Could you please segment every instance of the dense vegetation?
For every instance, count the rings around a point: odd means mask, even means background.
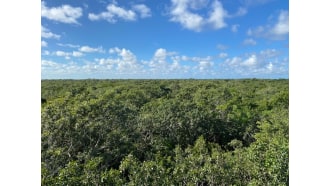
[[[42,149],[42,185],[288,185],[289,175],[288,170],[289,142],[288,111],[289,104],[288,97],[288,80],[269,80],[247,79],[245,80],[42,80],[42,122],[41,127],[42,137],[41,141]]]

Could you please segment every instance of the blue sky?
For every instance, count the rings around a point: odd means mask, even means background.
[[[171,0],[164,1],[146,0],[127,1],[121,0],[65,0],[41,1],[41,79],[81,79],[94,78],[125,79],[194,78],[198,79],[231,78],[289,78],[289,2],[285,0]]]

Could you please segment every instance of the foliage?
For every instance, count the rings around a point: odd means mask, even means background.
[[[288,93],[288,80],[261,80],[253,79],[231,80],[92,80],[42,80],[42,99],[47,100],[42,102],[41,119],[41,130],[42,134],[41,145],[42,149],[41,153],[42,185],[288,185],[289,174],[288,169],[289,142],[288,111],[289,106]]]

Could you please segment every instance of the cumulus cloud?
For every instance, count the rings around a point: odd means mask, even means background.
[[[278,18],[276,23],[271,25],[271,24],[264,26],[259,26],[255,28],[249,28],[247,32],[247,35],[257,37],[261,37],[273,40],[280,40],[285,39],[289,32],[289,18],[288,11],[281,11],[279,14]]]
[[[87,46],[83,46],[79,48],[80,53],[81,52],[90,53],[96,52],[103,53],[105,52],[102,47],[94,48]]]
[[[64,57],[66,59],[70,59],[71,53],[62,51],[57,51],[53,53],[55,54],[54,55],[61,57]]]
[[[130,50],[126,50],[124,47],[118,55],[122,57],[122,60],[116,65],[118,65],[117,69],[121,72],[126,71],[134,71],[139,69],[139,65],[138,65],[136,57]]]
[[[42,69],[46,70],[44,69],[48,68],[52,68],[54,69],[59,66],[58,65],[56,62],[55,62],[48,60],[41,60],[41,65]]]
[[[133,7],[133,11],[134,10],[140,13],[140,17],[142,18],[151,17],[151,12],[149,8],[145,5],[143,4],[139,4],[137,5],[133,5],[132,9]]]
[[[204,57],[200,57],[192,56],[193,57],[185,56],[186,55],[180,56],[176,55],[171,58],[172,60],[172,64],[171,62],[167,62],[171,64],[170,66],[171,66],[175,65],[177,70],[178,69],[181,70],[176,72],[181,72],[193,74],[194,75],[201,74],[205,75],[206,74],[214,74],[214,61],[213,57],[209,56]],[[190,64],[188,65],[184,65],[179,62],[183,61],[187,64]]]
[[[41,42],[41,46],[43,47],[47,47],[47,42],[43,40]]]
[[[199,72],[204,73],[214,73],[213,71],[213,67],[214,63],[211,61],[199,61],[197,68],[199,71]]]
[[[77,51],[73,51],[72,54],[72,56],[76,57],[80,57],[83,56],[83,53]]]
[[[47,7],[45,2],[43,0],[41,3],[41,17],[47,18],[47,19],[63,23],[72,24],[78,24],[80,23],[76,20],[79,18],[83,15],[82,12],[82,8],[78,7],[73,7],[69,5],[63,5],[59,7],[50,7],[52,8]]]
[[[113,23],[117,21],[117,18],[121,18],[121,19],[129,21],[133,21],[136,20],[136,14],[135,12],[131,10],[127,10],[123,8],[119,7],[114,4],[111,4],[107,6],[107,12],[103,12],[99,14],[94,14],[90,13],[89,15],[89,19],[93,21],[96,20],[104,19],[108,21]]]
[[[137,16],[140,15],[141,18],[151,17],[151,12],[149,8],[145,5],[143,4],[134,5],[133,4],[132,9],[127,9],[120,7],[115,4],[109,4],[107,7],[107,11],[99,13],[99,14],[90,13],[89,12],[88,17],[91,21],[102,20],[106,20],[111,23],[115,23],[120,19],[127,21],[133,21],[137,20]]]
[[[170,21],[180,23],[184,28],[198,32],[199,32],[208,27],[215,29],[220,29],[227,26],[223,19],[228,15],[226,11],[223,7],[220,1],[214,0],[211,5],[211,9],[209,12],[208,17],[196,13],[196,9],[197,10],[204,8],[209,8],[207,5],[207,1],[203,0],[196,1],[178,0],[172,0],[172,6],[170,10],[170,14],[171,16]]]
[[[81,73],[85,73],[87,72],[83,71],[81,66],[74,62],[64,63],[58,62],[51,60],[41,60],[41,74],[43,78],[52,78],[50,79],[57,78],[72,78],[77,76],[77,74]]]
[[[206,56],[208,57],[191,57],[190,60],[196,62],[204,61],[208,61],[212,60],[212,57],[210,56]]]
[[[120,48],[116,47],[112,48],[110,48],[109,51],[110,54],[118,53],[122,50]]]
[[[77,73],[77,69],[80,68],[76,65],[78,64],[66,63],[65,64],[50,60],[41,60],[41,70],[42,76],[50,76],[54,74],[55,75],[73,74]]]
[[[51,39],[49,38],[60,39],[60,35],[55,34],[49,31],[50,30],[42,26],[41,29],[41,37],[44,38]]]
[[[167,52],[166,49],[160,48],[158,49],[157,49],[154,55],[154,59],[159,60],[165,60]]]
[[[208,22],[211,24],[214,29],[217,29],[222,28],[226,26],[226,23],[224,21],[224,17],[225,17],[227,13],[226,12],[222,6],[222,4],[218,1],[214,1],[212,5],[212,12],[210,13],[210,17],[208,18]]]
[[[172,75],[177,74],[177,75],[181,74],[182,75],[190,72],[190,68],[188,65],[185,65],[181,64],[181,61],[191,61],[191,58],[190,58],[186,56],[180,56],[175,52],[169,51],[163,48],[158,48],[154,53],[153,57],[148,61],[143,62],[149,70],[151,74],[164,75]]]
[[[254,39],[250,38],[246,39],[243,41],[244,46],[245,45],[256,45],[257,43]]]
[[[272,71],[273,69],[273,65],[271,61],[266,67],[269,71]]]
[[[141,64],[138,62],[137,58],[134,53],[127,49],[123,48],[121,49],[117,47],[115,47],[109,49],[109,53],[114,54],[115,54],[117,58],[109,60],[108,60],[107,64],[113,66],[115,66],[116,70],[117,70],[121,73],[131,73],[138,72],[143,69],[142,68]]]
[[[160,48],[156,49],[150,59],[146,60],[138,59],[136,55],[130,50],[123,48],[114,47],[109,49],[109,56],[105,58],[96,58],[90,61],[78,57],[86,54],[80,51],[67,52],[65,51],[57,51],[46,57],[57,56],[66,58],[68,60],[58,62],[51,60],[46,60],[42,59],[42,74],[44,78],[46,74],[56,74],[61,77],[72,77],[84,74],[89,74],[89,77],[93,77],[98,78],[102,77],[107,78],[128,78],[132,77],[141,78],[155,77],[159,78],[163,77],[165,78],[196,77],[204,78],[252,77],[265,77],[276,74],[285,75],[288,73],[288,59],[281,57],[280,51],[273,49],[262,50],[257,53],[250,53],[238,56],[228,57],[228,54],[223,52],[216,56],[196,56],[178,55],[177,52],[171,52],[164,48]]]
[[[286,65],[288,64],[286,60],[282,58],[281,60],[280,56],[280,52],[274,49],[270,49],[266,50],[263,50],[258,53],[251,54],[247,55],[244,57],[240,57],[236,56],[232,58],[227,58],[222,64],[221,62],[220,68],[224,71],[228,71],[232,73],[237,73],[235,74],[246,76],[244,75],[251,76],[251,75],[255,76],[271,74],[283,74],[288,73]]]
[[[54,54],[57,56],[69,56],[69,53],[68,52],[60,51],[56,51]]]
[[[271,58],[276,57],[280,55],[280,52],[278,50],[274,49],[268,49],[260,51],[260,56],[262,56],[264,58]]]
[[[136,61],[136,57],[131,51],[124,48],[117,54],[122,57],[123,61],[135,63]]]
[[[240,64],[243,66],[246,66],[251,67],[256,66],[259,61],[258,60],[256,55],[254,54],[253,54],[250,56]]]
[[[156,50],[152,59],[149,64],[149,68],[150,66],[153,70],[160,69],[168,69],[169,64],[167,63],[166,59],[169,54],[168,53],[166,49],[160,48]]]
[[[50,55],[50,52],[47,50],[46,50],[42,52],[42,55],[47,55],[45,56]]]
[[[78,51],[68,52],[60,51],[57,51],[53,52],[53,55],[60,57],[63,57],[68,60],[71,59],[71,56],[75,57],[79,57],[83,56],[83,53],[82,53]]]
[[[66,47],[75,48],[79,48],[80,46],[79,45],[69,44],[57,43],[58,46]]]
[[[273,27],[271,31],[273,33],[271,34],[278,35],[285,35],[289,33],[289,18],[288,11],[281,11],[279,15],[278,20],[274,27]]]

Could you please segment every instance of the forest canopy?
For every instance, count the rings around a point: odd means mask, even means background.
[[[289,80],[285,79],[272,80],[258,79],[220,80],[101,80],[90,79],[88,80],[41,80],[41,151],[42,185],[289,185],[289,117],[288,113],[289,103]]]

